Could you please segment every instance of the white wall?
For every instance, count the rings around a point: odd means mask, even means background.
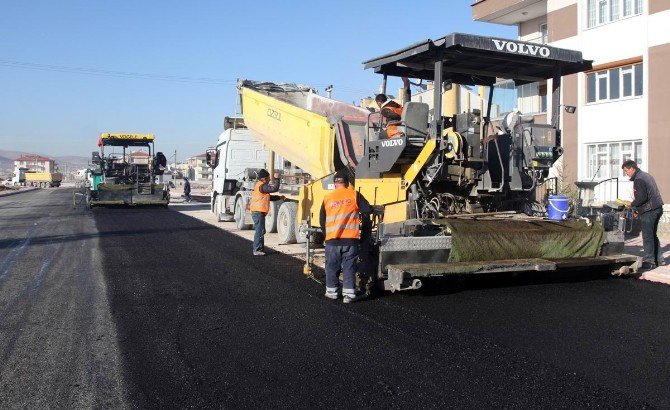
[[[578,176],[581,181],[587,179],[588,163],[585,144],[597,142],[633,140],[643,140],[642,159],[645,165],[648,161],[647,137],[648,133],[648,67],[645,63],[644,68],[643,96],[637,98],[607,102],[597,102],[586,105],[586,77],[580,74],[578,81],[578,108],[579,116],[578,133],[579,139],[578,150]],[[642,56],[643,62],[648,61],[648,49],[649,45],[647,5],[643,14],[586,29],[586,0],[580,0],[579,5],[578,36],[551,43],[558,47],[581,50],[585,59],[593,60],[594,66],[635,57]],[[629,188],[623,188],[627,192]]]

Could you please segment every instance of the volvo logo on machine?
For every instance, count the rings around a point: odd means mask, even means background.
[[[401,146],[404,144],[404,140],[402,139],[391,139],[387,140],[382,140],[381,142],[381,146],[384,147],[390,147]]]
[[[549,57],[551,53],[549,48],[544,46],[538,45],[534,45],[523,43],[519,43],[511,41],[495,39],[492,39],[496,49],[499,51],[508,51],[506,52],[521,54],[535,56]]]

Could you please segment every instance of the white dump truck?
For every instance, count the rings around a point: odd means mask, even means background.
[[[207,161],[213,171],[213,177],[211,199],[211,211],[216,215],[219,222],[235,222],[238,229],[251,229],[253,224],[250,213],[246,208],[257,179],[257,172],[261,169],[274,169],[285,177],[285,181],[290,181],[289,173],[294,180],[308,177],[281,157],[275,155],[260,142],[253,138],[243,121],[242,117],[226,117],[224,121],[224,130],[219,136],[216,146],[207,149]],[[277,232],[277,213],[283,201],[271,201],[270,210],[266,218],[266,232]],[[283,183],[279,195],[294,193],[297,189],[296,184]]]

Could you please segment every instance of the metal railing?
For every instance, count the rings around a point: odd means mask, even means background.
[[[616,200],[619,196],[619,177],[613,177],[601,181],[595,186],[593,190],[593,194],[592,203],[586,206],[591,206]]]

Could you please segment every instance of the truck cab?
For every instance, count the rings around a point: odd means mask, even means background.
[[[25,185],[25,175],[28,170],[28,168],[18,168],[20,169],[14,171],[12,177],[12,182],[14,186],[20,186]]]
[[[255,140],[240,117],[226,117],[224,121],[224,130],[219,136],[216,146],[207,150],[207,161],[213,171],[213,187],[211,195],[211,210],[217,217],[217,221],[233,221],[236,203],[240,197],[239,193],[245,183],[254,177],[250,174],[250,170],[258,170],[267,166],[270,151],[264,148],[263,144]]]

